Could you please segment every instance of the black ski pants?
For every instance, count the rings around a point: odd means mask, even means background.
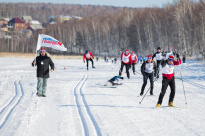
[[[135,67],[136,63],[132,63],[133,74],[134,72],[135,74]]]
[[[88,59],[86,59],[87,65],[87,69],[89,65],[89,61],[88,63],[89,60],[92,62],[92,66],[93,66],[93,62],[92,58]]]
[[[171,90],[170,97],[169,98],[169,102],[173,102],[175,95],[175,80],[174,75],[172,79],[168,79],[165,77],[163,77],[162,83],[162,87],[160,95],[159,94],[158,104],[161,104],[163,100],[163,98],[166,92],[168,85],[170,86]]]
[[[153,93],[154,84],[153,79],[153,75],[154,77],[153,73],[154,72],[150,73],[145,73],[143,76],[143,84],[141,90],[142,95],[144,92],[145,86],[146,88],[148,77],[150,81],[150,93]]]
[[[119,72],[119,76],[121,76],[123,69],[124,65],[126,68],[127,77],[130,78],[129,67],[130,69],[130,64],[128,64],[130,63],[126,64],[122,62],[121,63],[121,67]]]

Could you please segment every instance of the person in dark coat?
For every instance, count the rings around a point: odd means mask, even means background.
[[[153,81],[154,72],[156,72],[156,65],[154,61],[152,59],[152,55],[148,55],[147,60],[144,62],[143,63],[141,67],[141,72],[143,76],[143,84],[141,90],[140,96],[142,96],[144,92],[145,86],[146,88],[148,77],[150,81],[150,95],[153,95],[154,82]]]
[[[186,60],[186,56],[184,55],[183,55],[183,62],[184,64]]]
[[[51,69],[50,71],[53,72],[54,70],[54,64],[50,57],[48,57],[46,52],[44,48],[42,48],[40,52],[40,55],[36,57],[36,58],[32,63],[32,67],[37,66],[37,81],[38,79],[37,88],[37,93],[35,93],[39,96],[47,97],[46,96],[47,80],[49,77],[49,67],[50,65]]]

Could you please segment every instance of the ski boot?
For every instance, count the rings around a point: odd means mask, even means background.
[[[174,106],[173,103],[174,102],[169,102],[169,106],[172,106],[170,107]]]
[[[43,96],[37,92],[36,95],[39,97]]]
[[[161,105],[162,104],[157,104],[156,106],[158,109]]]

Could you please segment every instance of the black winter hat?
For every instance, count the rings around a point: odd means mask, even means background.
[[[159,48],[158,46],[157,50],[161,50],[160,46]]]

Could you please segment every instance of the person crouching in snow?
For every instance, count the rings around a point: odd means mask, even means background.
[[[117,79],[122,79],[123,81],[124,78],[119,76],[115,76],[109,80],[107,81],[113,85],[111,86],[120,85],[122,84],[119,84],[119,80]],[[106,85],[105,84],[105,86],[106,86]]]
[[[156,65],[154,61],[152,59],[152,55],[148,55],[147,60],[148,61],[143,62],[142,66],[141,67],[141,72],[143,76],[143,84],[142,86],[140,95],[142,96],[144,92],[144,90],[146,86],[148,78],[149,78],[150,82],[150,95],[153,95],[153,91],[154,85],[153,81],[154,71],[156,71]]]
[[[132,67],[134,75],[135,73],[135,64],[137,64],[138,60],[137,54],[136,56],[132,50],[131,54],[132,60]]]
[[[121,67],[119,72],[119,76],[121,76],[123,69],[124,65],[126,67],[126,71],[128,79],[130,78],[129,69],[132,64],[132,59],[130,53],[129,55],[129,50],[127,50],[121,54],[121,61],[122,59],[121,63]]]
[[[162,74],[163,78],[162,83],[162,87],[161,92],[158,99],[157,107],[160,107],[164,96],[166,92],[168,85],[169,85],[171,89],[170,98],[169,96],[169,101],[168,105],[171,106],[173,106],[173,102],[175,95],[175,82],[174,71],[174,67],[175,65],[179,65],[181,64],[181,60],[179,56],[179,54],[176,54],[178,61],[176,61],[174,60],[174,56],[172,55],[171,54],[167,60],[162,60],[161,64],[162,66]]]
[[[37,93],[35,93],[39,96],[47,97],[46,96],[46,92],[47,82],[48,77],[49,79],[49,64],[51,68],[50,72],[51,71],[52,73],[54,70],[54,64],[50,57],[48,57],[46,52],[44,48],[42,48],[40,52],[40,56],[37,56],[35,60],[32,62],[32,66],[36,66],[37,64],[37,81],[38,79],[37,88]]]
[[[89,59],[92,63],[92,68],[95,68],[94,65],[93,61],[94,57],[92,53],[87,50],[86,49],[85,55],[84,53],[83,60],[85,64],[85,60],[86,58],[87,65],[87,69],[88,71],[89,62],[88,64]],[[92,58],[91,59],[91,57],[92,57]]]

